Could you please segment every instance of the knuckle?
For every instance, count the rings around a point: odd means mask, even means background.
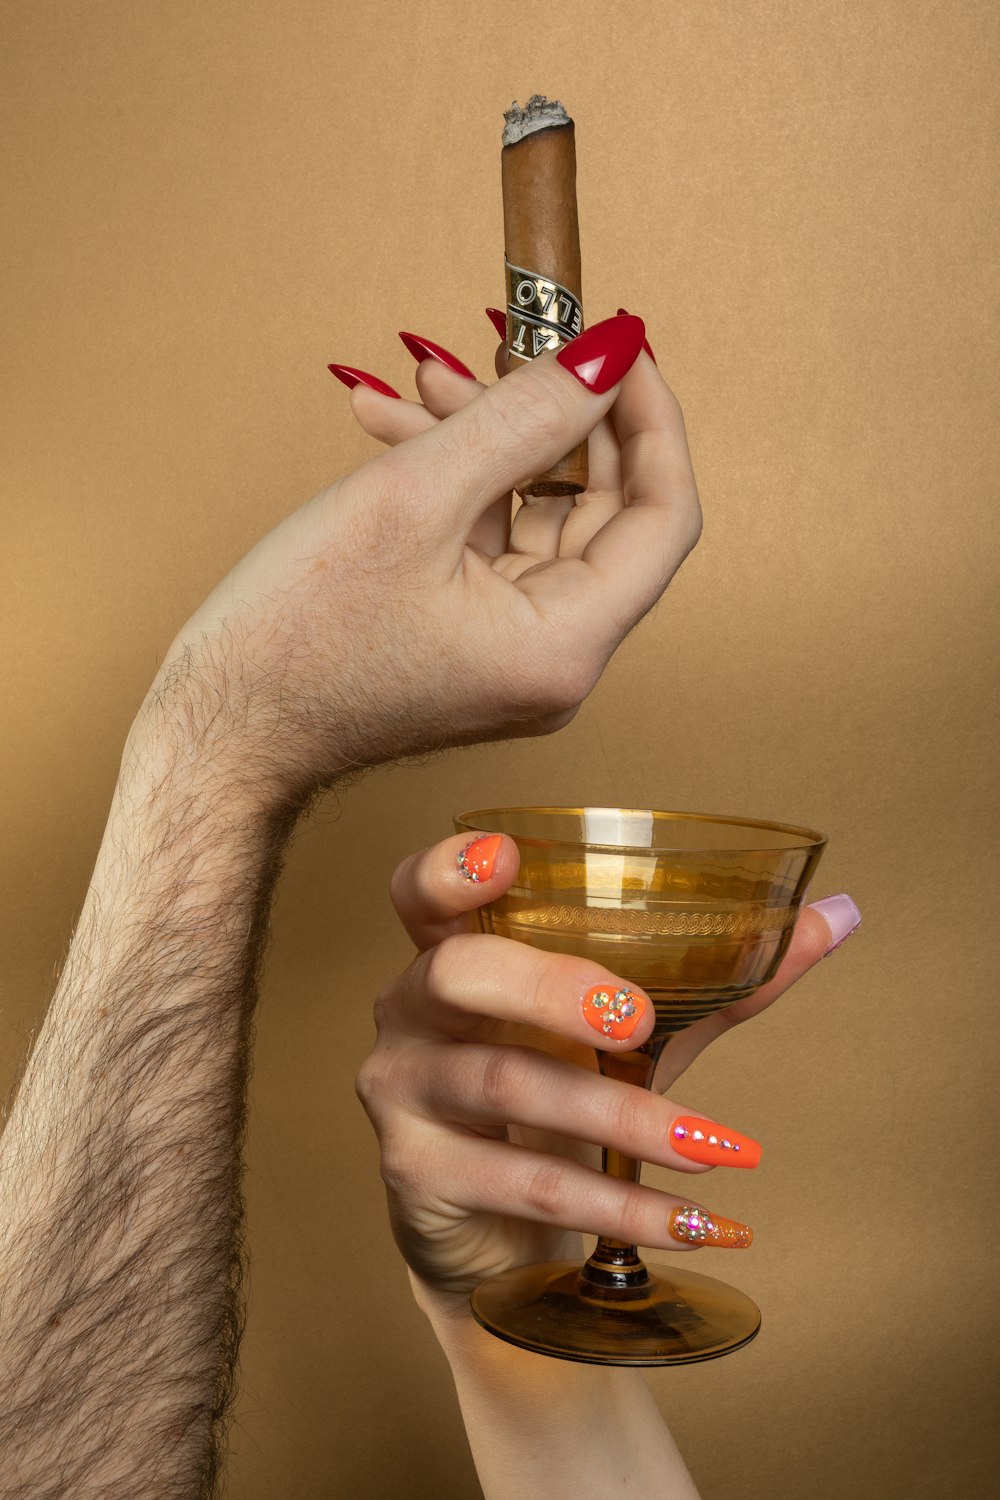
[[[684,555],[688,557],[698,544],[702,536],[704,528],[704,517],[699,498],[695,488],[690,509],[690,517],[686,534],[684,539],[686,548]]]
[[[390,900],[398,913],[405,901],[406,895],[413,882],[414,865],[419,856],[411,854],[396,867],[390,879],[389,888]]]
[[[563,1166],[554,1162],[545,1162],[533,1169],[525,1188],[525,1203],[531,1217],[546,1220],[558,1220],[564,1215],[568,1194],[567,1176]]]
[[[381,1034],[389,1019],[393,1004],[394,986],[386,985],[378,992],[373,1003],[373,1018],[377,1034]]]
[[[563,440],[567,427],[575,415],[576,404],[573,393],[558,373],[537,367],[525,373],[524,378],[506,380],[497,388],[503,398],[496,403],[495,411],[501,423],[521,440],[555,443]]]
[[[648,1190],[636,1183],[623,1184],[619,1214],[623,1237],[638,1243],[648,1241],[648,1215],[646,1211],[648,1202]],[[666,1211],[663,1216],[664,1223],[667,1216]]]
[[[405,1196],[412,1188],[415,1180],[414,1157],[406,1142],[406,1132],[397,1130],[383,1131],[380,1141],[380,1174],[385,1185],[390,1192],[398,1196]]]
[[[506,1117],[514,1100],[519,1096],[523,1088],[525,1077],[525,1059],[512,1047],[494,1047],[487,1056],[482,1069],[480,1084],[482,1103],[487,1111]]]
[[[561,954],[533,951],[533,961],[530,983],[530,993],[527,997],[530,1011],[542,1025],[553,1008],[551,997],[565,990],[570,979],[570,970],[575,967],[574,961]]]
[[[355,1092],[366,1113],[371,1117],[385,1093],[386,1071],[382,1057],[377,1048],[362,1062],[355,1076]]]
[[[372,1051],[360,1064],[354,1079],[355,1092],[368,1117],[374,1121],[383,1117],[392,1106],[409,1105],[416,1085],[410,1049],[399,1049],[378,1041]]]
[[[420,972],[419,978],[424,988],[439,998],[446,999],[453,994],[464,967],[464,952],[467,940],[466,936],[457,934],[446,937],[442,941],[426,951],[417,961]]]
[[[665,383],[664,396],[663,398],[672,423],[677,427],[679,435],[686,439],[686,425],[682,405],[675,391],[670,385]]]
[[[629,1085],[626,1090],[619,1098],[614,1108],[613,1123],[617,1138],[631,1155],[639,1156],[645,1154],[636,1149],[647,1141],[650,1094]]]

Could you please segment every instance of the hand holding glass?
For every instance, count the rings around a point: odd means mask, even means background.
[[[519,874],[505,894],[479,911],[482,929],[550,951],[583,955],[647,991],[657,1017],[650,1040],[631,1051],[597,1052],[602,1074],[647,1088],[669,1037],[703,1016],[746,997],[772,978],[790,942],[795,918],[826,842],[822,835],[803,828],[715,816],[611,808],[518,808],[469,812],[455,819],[457,831],[501,833],[512,837],[520,852]],[[585,1362],[627,1365],[659,1365],[717,1357],[750,1341],[760,1326],[760,1311],[747,1295],[711,1278],[684,1270],[652,1275],[633,1246],[602,1238],[582,1269],[566,1261],[518,1268],[484,1282],[473,1295],[472,1308],[482,1326],[511,1343],[542,1353]],[[638,1181],[640,1163],[606,1150],[603,1169],[617,1177]]]

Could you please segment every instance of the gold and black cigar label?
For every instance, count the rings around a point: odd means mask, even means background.
[[[573,339],[583,330],[583,315],[581,302],[567,288],[548,278],[505,261],[508,332],[508,347],[510,354],[524,361],[532,359],[549,349],[557,349]]]

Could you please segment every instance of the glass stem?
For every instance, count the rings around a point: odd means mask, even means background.
[[[643,1287],[649,1279],[645,1266],[637,1252],[637,1247],[616,1239],[601,1237],[582,1271],[583,1280],[596,1286],[626,1291]],[[650,1088],[658,1060],[670,1036],[660,1036],[652,1038],[636,1050],[625,1053],[596,1052],[601,1075],[646,1089]],[[608,1175],[630,1182],[639,1182],[641,1162],[607,1147],[603,1153],[603,1169]]]

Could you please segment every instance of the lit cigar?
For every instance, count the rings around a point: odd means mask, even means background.
[[[574,124],[561,104],[536,94],[522,110],[515,102],[506,113],[501,158],[504,221],[508,351],[511,360],[529,360],[550,349],[558,349],[583,330],[580,247],[576,195],[576,166]],[[586,441],[547,472],[529,481],[520,491],[523,497],[575,495],[585,490],[589,481]]]

